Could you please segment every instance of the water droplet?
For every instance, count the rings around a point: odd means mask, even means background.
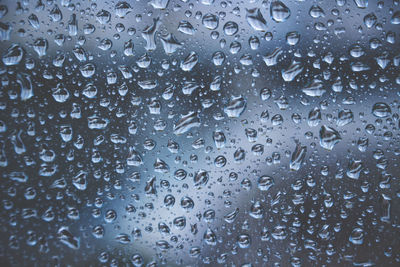
[[[291,13],[290,9],[282,2],[277,0],[273,0],[271,3],[270,10],[270,14],[273,20],[277,22],[283,22],[287,20],[290,17]]]
[[[246,19],[248,23],[254,30],[259,31],[266,31],[267,29],[267,24],[259,8],[256,8],[252,9],[246,9]]]
[[[364,233],[363,229],[359,228],[354,228],[350,235],[349,240],[349,241],[355,245],[361,245],[363,243],[364,237]]]
[[[275,183],[274,179],[270,176],[266,175],[264,175],[258,178],[258,188],[262,191],[268,191]]]
[[[340,135],[334,128],[327,126],[323,125],[320,130],[319,134],[320,138],[320,144],[323,148],[328,150],[332,150],[337,143],[341,140],[341,136]]]
[[[183,134],[187,132],[191,129],[195,127],[200,127],[201,124],[197,112],[189,112],[188,114],[181,116],[181,117],[176,123],[174,126],[174,133],[175,135],[179,135]]]
[[[195,174],[194,179],[194,185],[195,187],[199,187],[206,186],[209,180],[209,175],[207,171],[203,170],[200,170]]]
[[[232,96],[228,104],[224,109],[224,112],[231,118],[238,118],[244,111],[246,107],[247,102],[242,95],[238,95],[240,96]]]
[[[210,30],[214,30],[218,27],[219,23],[219,20],[217,16],[213,14],[209,13],[208,13],[203,16],[202,21],[203,26]]]
[[[390,106],[383,102],[378,102],[374,104],[372,110],[373,115],[379,118],[383,118],[387,117],[391,115],[391,111]]]
[[[226,22],[223,28],[224,32],[227,36],[231,36],[236,34],[238,32],[239,28],[238,24],[232,21],[228,21],[227,24]]]
[[[307,152],[307,148],[306,146],[302,146],[300,145],[302,144],[298,143],[292,155],[290,162],[290,170],[294,171],[298,171],[303,163]]]

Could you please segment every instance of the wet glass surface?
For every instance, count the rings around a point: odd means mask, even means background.
[[[400,261],[400,183],[400,102],[400,1],[345,0],[317,1],[298,0],[234,1],[206,0],[98,1],[52,0],[2,0],[0,4],[0,92],[1,258],[2,266],[321,266],[398,266]]]

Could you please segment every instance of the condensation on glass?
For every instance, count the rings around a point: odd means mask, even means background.
[[[397,266],[400,261],[399,217],[400,211],[400,123],[400,5],[399,0],[378,1],[364,0],[309,1],[305,0],[256,0],[234,1],[210,0],[156,0],[148,1],[2,0],[0,4],[0,97],[1,261],[3,266],[322,266]]]

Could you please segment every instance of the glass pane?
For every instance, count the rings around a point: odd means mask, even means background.
[[[400,171],[400,70],[400,0],[377,1],[365,0],[309,1],[303,0],[257,0],[235,1],[205,0],[102,1],[50,0],[2,0],[0,4],[0,94],[1,256],[2,266],[351,266],[398,266],[400,259],[399,223]]]

